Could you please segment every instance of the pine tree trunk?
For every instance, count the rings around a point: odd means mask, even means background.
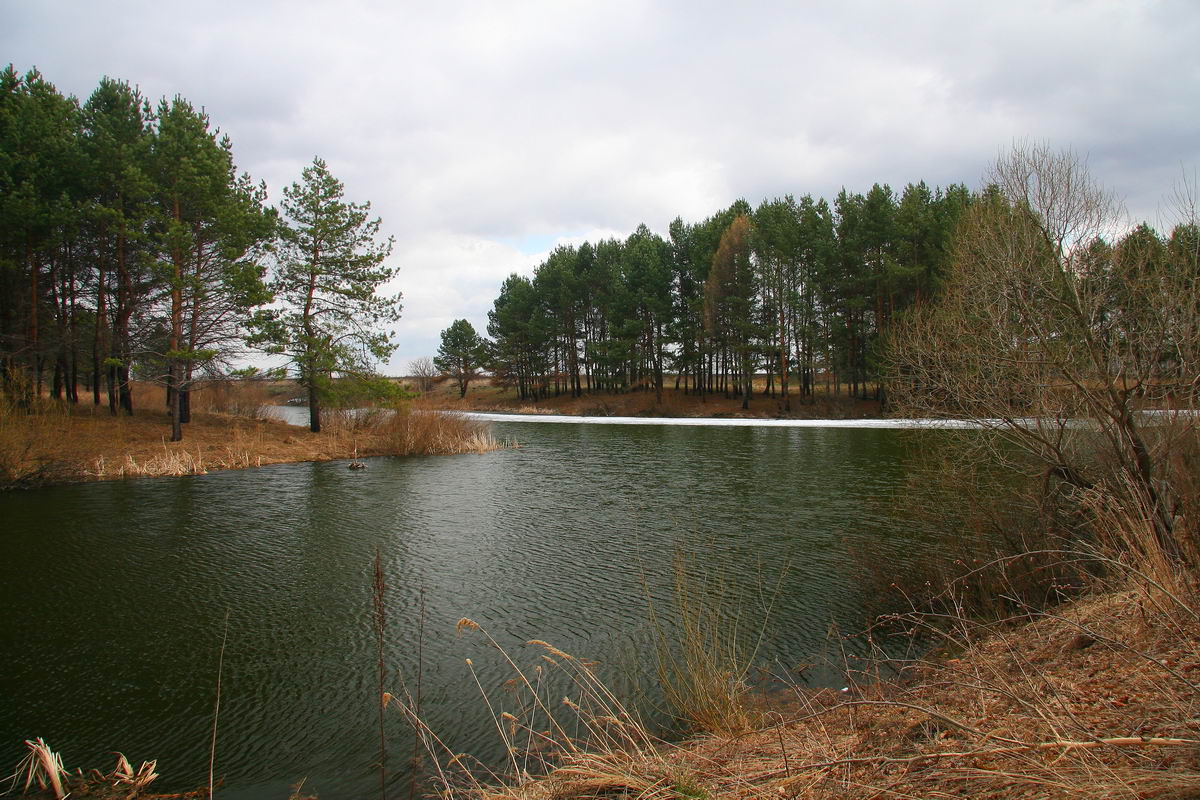
[[[130,417],[133,413],[129,364],[131,357],[131,349],[129,331],[129,320],[132,313],[132,280],[127,267],[127,244],[124,226],[118,236],[118,277],[117,310],[114,327],[114,354],[120,363],[117,368],[119,405]]]
[[[320,397],[314,382],[310,376],[308,390],[308,394],[310,425],[310,432],[319,434],[321,430]]]
[[[172,431],[171,442],[182,441],[182,406],[180,393],[182,386],[182,363],[178,357],[182,342],[182,321],[183,305],[182,290],[183,256],[177,244],[173,256],[173,283],[171,289],[171,329],[169,343],[169,377],[169,385],[171,389],[171,415]],[[177,224],[181,219],[181,211],[179,199],[177,195],[174,200],[174,216]]]
[[[92,384],[93,404],[98,407],[101,403],[100,387],[101,383],[101,354],[106,351],[104,336],[107,318],[106,305],[106,278],[103,261],[98,262],[97,293],[97,308],[93,326],[92,371]]]

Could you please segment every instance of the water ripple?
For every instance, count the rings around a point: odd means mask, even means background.
[[[0,588],[4,713],[0,718],[0,761],[15,764],[21,739],[40,734],[62,750],[69,765],[105,765],[119,749],[133,760],[158,758],[166,790],[204,783],[218,655],[228,612],[217,767],[229,800],[284,796],[285,786],[307,776],[306,786],[328,800],[363,796],[376,781],[375,641],[371,632],[371,564],[378,549],[387,577],[389,688],[416,677],[418,643],[423,650],[425,715],[453,749],[498,758],[494,729],[464,661],[469,658],[500,706],[513,703],[498,687],[511,675],[479,634],[456,634],[456,620],[471,616],[522,659],[537,658],[520,644],[535,637],[598,661],[616,681],[644,687],[652,683],[646,597],[662,610],[670,607],[676,553],[685,553],[698,581],[725,580],[732,600],[749,603],[790,564],[764,653],[789,667],[823,653],[831,623],[852,630],[861,620],[864,603],[845,555],[855,542],[893,542],[899,565],[920,551],[893,531],[882,502],[902,479],[901,445],[895,431],[806,428],[495,424],[495,436],[517,438],[524,447],[485,455],[371,460],[367,471],[351,472],[339,463],[283,465],[203,476],[74,486],[0,497],[0,546],[9,568]],[[411,736],[398,712],[388,720],[393,765],[404,763]]]

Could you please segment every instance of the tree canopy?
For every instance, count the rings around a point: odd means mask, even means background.
[[[342,188],[318,159],[284,195],[285,228],[267,201],[267,188],[236,168],[231,140],[212,125],[207,114],[179,95],[153,104],[129,83],[104,77],[85,103],[63,96],[36,69],[21,75],[10,65],[0,73],[0,391],[26,406],[48,386],[53,397],[79,403],[79,383],[85,383],[98,407],[106,394],[110,412],[133,413],[133,377],[166,385],[173,440],[180,439],[189,416],[189,389],[197,380],[231,374],[237,358],[245,353],[252,320],[258,343],[289,353],[305,384],[323,389],[334,374],[361,374],[391,351],[387,333],[377,329],[399,314],[399,303],[373,294],[395,271],[382,265],[392,242],[376,242],[380,221],[368,221],[367,208],[341,200]],[[276,298],[281,302],[271,314],[262,311]]]
[[[301,180],[285,189],[277,271],[271,287],[283,309],[259,317],[257,341],[267,344],[269,351],[287,356],[309,398],[310,430],[320,432],[322,403],[334,389],[334,377],[351,378],[371,375],[375,361],[386,359],[394,349],[390,331],[382,327],[400,318],[400,296],[380,297],[375,290],[396,275],[397,269],[384,263],[392,250],[393,240],[378,241],[381,219],[369,219],[370,203],[358,204],[344,200],[344,185],[331,174],[324,161],[317,157],[303,172]]]
[[[434,363],[442,373],[452,378],[457,382],[461,397],[465,397],[470,381],[475,378],[488,359],[488,351],[485,343],[466,319],[454,320],[450,327],[441,332],[441,342]]]
[[[749,406],[756,376],[766,376],[765,393],[777,396],[781,410],[789,410],[794,395],[800,403],[812,401],[819,378],[835,393],[880,394],[880,347],[889,328],[903,311],[930,302],[939,292],[952,230],[973,198],[964,186],[935,189],[921,183],[907,185],[900,194],[878,183],[864,195],[841,191],[833,204],[808,195],[765,200],[755,209],[742,199],[697,224],[674,219],[665,240],[642,225],[627,238],[557,247],[530,277],[513,275],[505,282],[489,316],[488,334],[493,340],[491,369],[499,380],[511,382],[523,398],[541,398],[553,393],[616,392],[644,389],[661,397],[666,373],[674,373],[677,387],[693,393],[737,395]]]
[[[1040,145],[1024,145],[1001,158],[991,171],[989,188],[967,213],[954,242],[939,301],[908,314],[889,341],[887,361],[894,402],[907,413],[973,420],[997,431],[1008,444],[1044,471],[1045,482],[1077,509],[1116,500],[1122,508],[1144,510],[1164,551],[1178,558],[1195,543],[1178,541],[1175,522],[1193,489],[1180,465],[1195,444],[1197,377],[1200,373],[1200,263],[1197,259],[1195,215],[1191,211],[1166,240],[1146,224],[1127,230],[1114,197],[1094,181],[1077,155]]]

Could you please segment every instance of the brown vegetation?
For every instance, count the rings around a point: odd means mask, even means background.
[[[198,392],[192,403],[193,414],[184,442],[170,442],[162,388],[139,385],[135,390],[135,415],[111,415],[107,409],[86,405],[72,406],[46,400],[29,412],[8,404],[0,405],[0,489],[139,476],[201,474],[216,470],[245,468],[276,463],[346,459],[357,456],[446,454],[487,452],[501,446],[488,433],[487,425],[454,415],[403,409],[395,413],[378,411],[361,415],[333,412],[326,430],[316,435],[296,426],[262,418],[267,393],[261,385],[220,385]]]
[[[1062,610],[1033,613],[1028,624],[1010,630],[998,625],[968,625],[942,632],[945,660],[917,660],[906,666],[902,680],[852,685],[848,691],[795,692],[788,715],[776,725],[736,739],[705,738],[686,751],[693,773],[702,776],[707,797],[749,797],[776,795],[795,797],[1191,797],[1200,787],[1200,742],[1195,685],[1200,659],[1194,606],[1174,607],[1164,595],[1134,589],[1095,597]]]
[[[152,797],[143,793],[144,789],[158,778],[156,761],[143,762],[136,771],[123,754],[117,753],[116,767],[106,774],[96,769],[68,771],[64,768],[61,754],[56,752],[41,738],[25,741],[27,753],[10,778],[10,791],[20,790],[23,796],[27,796],[31,789],[58,800],[64,800],[68,797],[85,797],[100,800],[126,800],[137,797]],[[199,800],[201,793],[197,791],[178,795],[152,795],[160,800],[175,798],[179,800]]]
[[[915,466],[907,501],[914,524],[960,539],[960,549],[916,576],[897,577],[894,567],[878,566],[873,586],[886,585],[908,603],[907,611],[882,616],[871,637],[897,636],[922,657],[894,659],[879,648],[874,659],[843,665],[848,685],[839,691],[794,689],[768,703],[753,731],[736,731],[756,715],[697,714],[715,730],[682,746],[562,748],[539,775],[516,769],[505,786],[469,785],[467,796],[520,800],[617,797],[842,798],[1194,798],[1200,795],[1200,447],[1195,385],[1200,349],[1194,213],[1170,243],[1141,227],[1111,246],[1098,237],[1114,229],[1115,205],[1086,175],[1078,158],[1039,147],[1019,148],[996,164],[989,190],[961,224],[941,302],[911,313],[889,343],[890,393],[902,413],[970,419],[991,430],[953,440],[942,462]],[[721,685],[697,676],[703,701],[722,685],[731,704],[747,701],[743,681],[732,671]],[[681,626],[698,655],[696,670],[713,673],[705,624]],[[1169,405],[1176,411],[1147,416],[1140,411]]]
[[[655,645],[655,672],[667,709],[686,730],[736,736],[761,726],[765,711],[753,699],[750,673],[759,666],[759,652],[769,620],[789,571],[785,566],[772,586],[765,585],[760,576],[754,593],[760,601],[751,607],[735,588],[743,578],[729,576],[719,567],[714,570],[702,569],[695,558],[677,550],[674,562],[674,588],[670,609],[657,608],[647,587],[646,594]]]
[[[662,390],[661,401],[651,389],[632,390],[622,393],[601,392],[574,397],[567,393],[537,401],[519,399],[516,389],[495,382],[489,378],[481,378],[473,382],[470,391],[460,400],[457,390],[448,384],[436,385],[422,397],[422,402],[433,408],[527,414],[559,414],[577,416],[604,416],[827,419],[872,418],[884,416],[879,401],[834,393],[824,386],[816,386],[812,397],[802,399],[793,391],[789,411],[785,411],[784,398],[777,392],[767,395],[765,379],[758,378],[748,411],[742,409],[743,397],[734,395],[686,393],[669,385]],[[418,378],[409,378],[404,381],[415,389],[419,384]]]
[[[510,758],[507,783],[471,776],[461,755],[441,752],[435,735],[409,714],[424,735],[431,754],[443,756],[436,773],[444,796],[518,800],[556,800],[606,798],[952,798],[1194,798],[1200,790],[1200,603],[1194,576],[1177,568],[1159,546],[1152,516],[1096,508],[1094,549],[1059,555],[1108,568],[1089,593],[1067,604],[1042,609],[1013,598],[1014,612],[1002,618],[974,618],[964,613],[961,593],[974,576],[962,576],[920,609],[887,618],[892,635],[911,637],[929,654],[913,659],[878,658],[859,665],[846,664],[846,689],[792,689],[775,694],[740,719],[754,721],[753,729],[719,729],[678,745],[657,739],[598,682],[589,665],[543,642],[532,642],[537,666],[520,666],[503,654],[517,676],[511,683],[529,692],[528,717],[499,713],[495,722]],[[577,693],[562,700],[539,694],[543,669],[569,670]],[[1006,573],[1015,559],[1000,559],[979,569]],[[751,701],[730,679],[731,703]],[[578,739],[562,733],[578,723],[585,734]],[[569,723],[555,721],[555,714],[569,714]],[[479,630],[465,620],[460,628]]]

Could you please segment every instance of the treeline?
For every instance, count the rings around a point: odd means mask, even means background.
[[[489,316],[491,367],[496,376],[515,385],[522,398],[539,399],[552,393],[617,392],[641,387],[661,395],[668,377],[686,392],[740,395],[748,408],[755,375],[766,375],[766,392],[781,395],[785,411],[794,398],[811,399],[819,380],[830,382],[832,391],[862,396],[879,392],[879,358],[882,338],[899,312],[937,296],[955,223],[974,198],[963,185],[931,189],[923,182],[906,186],[899,195],[878,183],[865,194],[840,192],[832,204],[810,196],[775,198],[753,208],[743,199],[697,224],[673,220],[666,240],[642,225],[623,241],[615,239],[556,248],[529,278],[514,274],[506,280]]]
[[[284,217],[266,204],[267,188],[235,168],[230,140],[213,127],[207,114],[179,96],[153,103],[127,82],[104,78],[85,102],[63,95],[35,69],[21,76],[11,65],[0,73],[0,389],[24,405],[47,390],[54,398],[79,403],[81,385],[92,403],[133,414],[131,380],[136,377],[166,384],[174,441],[189,418],[188,390],[200,377],[226,375],[251,333],[260,347],[287,356],[306,387],[328,387],[330,375],[391,351],[369,325],[394,318],[399,305],[373,298],[375,287],[395,273],[379,266],[390,248],[372,243],[379,223],[366,220],[366,207],[341,202],[341,187],[318,158],[285,193]],[[324,297],[336,309],[315,317]],[[264,307],[277,297],[283,302],[267,312]]]

